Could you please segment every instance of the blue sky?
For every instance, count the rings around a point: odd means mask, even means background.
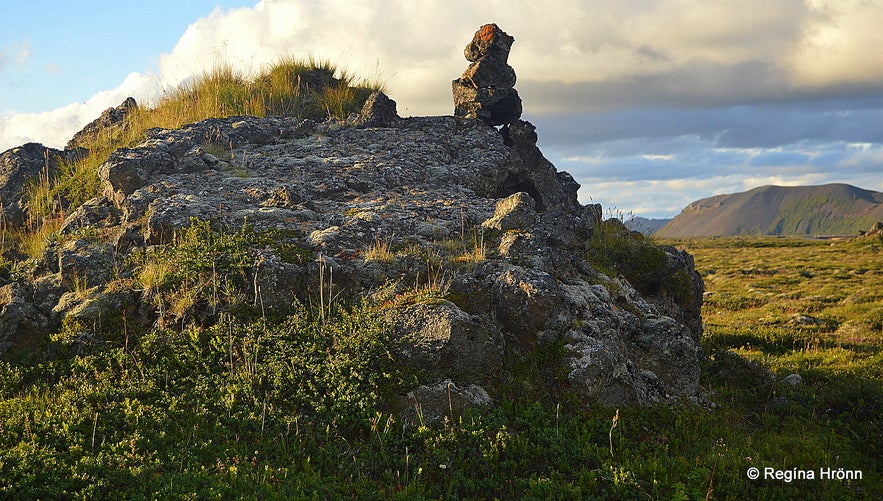
[[[253,5],[253,1],[227,2],[220,4],[215,0],[96,1],[31,0],[26,2],[4,2],[0,10],[5,25],[0,34],[0,49],[7,60],[0,72],[0,112],[4,115],[17,112],[39,112],[86,100],[97,92],[118,85],[130,72],[147,70],[154,66],[159,55],[172,49],[190,23],[210,13],[216,6],[237,7]]]
[[[603,203],[610,215],[631,213],[653,217],[671,217],[694,199],[771,184],[792,185],[843,182],[883,192],[883,29],[883,0],[757,0],[696,2],[687,0],[502,1],[354,0],[175,1],[127,2],[97,0],[72,2],[41,0],[3,3],[0,14],[5,21],[0,37],[0,151],[32,140],[59,148],[81,127],[131,94],[146,105],[180,82],[224,59],[251,73],[284,56],[329,58],[352,73],[384,81],[402,116],[452,113],[450,84],[468,65],[461,51],[479,25],[494,21],[516,38],[509,61],[515,69],[527,119],[537,125],[541,148],[560,170],[567,170],[581,183],[580,200]]]

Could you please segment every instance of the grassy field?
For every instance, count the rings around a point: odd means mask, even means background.
[[[560,355],[560,344],[528,360],[512,360],[503,384],[492,389],[499,404],[490,411],[453,414],[440,424],[407,426],[385,402],[392,395],[415,384],[416,378],[390,362],[387,337],[375,304],[316,309],[299,308],[284,317],[268,318],[238,303],[237,281],[211,294],[227,312],[213,327],[139,330],[126,322],[125,312],[98,325],[66,324],[38,353],[0,361],[0,498],[29,499],[215,499],[879,499],[881,495],[881,456],[883,276],[878,269],[883,246],[879,240],[841,242],[771,239],[729,239],[674,242],[694,253],[707,285],[705,349],[711,360],[702,370],[706,405],[616,409],[586,405],[564,392],[551,393],[529,383]],[[211,283],[206,256],[224,265],[234,278],[246,271],[235,257],[264,237],[243,232],[211,236],[203,224],[165,253],[138,264],[144,274],[165,262],[167,278],[150,289],[161,297],[175,298],[182,282]],[[779,381],[794,372],[804,381],[794,386]],[[761,479],[747,478],[751,467],[760,469]],[[767,467],[780,478],[765,478]]]
[[[672,243],[693,253],[706,285],[703,346],[708,354],[723,360],[711,363],[705,374],[705,384],[719,394],[715,399],[721,406],[721,412],[737,431],[742,467],[725,475],[744,475],[747,467],[771,467],[786,473],[788,469],[814,470],[816,480],[793,481],[769,480],[745,481],[745,489],[763,499],[776,494],[777,489],[804,498],[879,498],[881,491],[880,475],[883,455],[883,340],[883,245],[878,237],[837,241],[803,239],[734,238],[680,240]],[[820,468],[862,470],[863,480],[849,483],[820,479]],[[734,368],[719,354],[728,349],[755,364]],[[800,374],[803,383],[792,386],[780,381],[791,374]],[[734,376],[758,373],[755,384]],[[764,381],[762,371],[769,371],[770,382]]]

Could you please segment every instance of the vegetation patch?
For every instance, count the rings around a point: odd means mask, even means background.
[[[188,321],[210,322],[221,313],[233,310],[246,314],[254,310],[253,284],[254,253],[256,249],[271,248],[283,262],[303,265],[313,260],[312,252],[293,243],[294,233],[277,230],[256,232],[247,224],[234,231],[213,228],[210,222],[193,218],[188,226],[177,231],[172,243],[132,255],[130,266],[134,267],[137,286],[144,294],[144,300],[156,309],[161,325],[173,320],[184,325]]]
[[[663,293],[673,297],[678,304],[684,305],[691,300],[693,293],[692,277],[685,270],[679,270],[672,273],[667,272],[668,257],[665,251],[651,238],[637,231],[630,231],[617,219],[607,219],[596,226],[587,255],[587,260],[600,271],[613,276],[622,275],[637,290],[645,295],[658,295]]]
[[[43,352],[0,361],[0,498],[242,498],[297,499],[318,497],[380,499],[699,499],[880,498],[883,335],[879,330],[881,291],[869,285],[880,248],[851,242],[737,247],[734,241],[675,241],[692,252],[705,275],[710,296],[749,288],[760,275],[740,273],[744,268],[775,268],[782,284],[766,283],[771,301],[724,309],[707,302],[704,348],[713,357],[701,376],[713,409],[693,405],[614,409],[585,404],[566,392],[547,393],[537,381],[566,381],[566,375],[554,369],[567,352],[559,341],[526,358],[510,360],[498,386],[492,388],[496,406],[480,411],[455,412],[433,427],[406,421],[389,403],[419,381],[396,365],[382,316],[386,301],[447,294],[442,273],[403,292],[394,284],[357,306],[297,307],[275,320],[223,308],[211,325],[137,330],[120,321],[102,323],[103,335],[91,335],[98,323],[67,323]],[[197,223],[179,234],[175,243],[147,260],[170,267],[153,280],[156,291],[174,291],[179,283],[211,283],[212,269],[225,269],[233,278],[250,266],[244,250],[261,242],[261,235],[245,230],[225,232]],[[815,470],[815,481],[750,480],[746,473],[750,467]],[[833,320],[810,329],[774,320],[812,308],[813,315]],[[862,472],[863,478],[844,481],[818,480],[818,470],[830,467]],[[837,284],[842,301],[818,302],[831,281]],[[862,336],[843,336],[843,326],[861,321]],[[804,383],[793,386],[778,381],[790,373],[800,373]]]

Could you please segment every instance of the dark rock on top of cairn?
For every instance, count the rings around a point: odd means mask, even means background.
[[[486,24],[479,29],[464,50],[464,55],[471,63],[461,77],[452,82],[455,116],[466,118],[480,118],[491,125],[506,125],[520,118],[522,111],[521,99],[514,88],[516,77],[514,69],[506,63],[514,38],[503,31],[495,24]]]

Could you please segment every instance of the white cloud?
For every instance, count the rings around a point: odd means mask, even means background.
[[[796,45],[786,59],[793,80],[798,86],[817,87],[832,85],[879,84],[883,76],[883,32],[880,28],[880,23],[883,18],[883,3],[879,0],[848,0],[826,1],[814,0],[809,2],[811,19],[804,28],[804,36],[800,44]]]
[[[10,44],[4,47],[0,47],[0,69],[10,65],[24,65],[29,58],[31,53],[31,44],[26,40]]]
[[[0,120],[0,151],[29,142],[41,142],[48,146],[62,148],[77,130],[94,119],[109,107],[118,105],[129,96],[149,94],[159,87],[159,83],[155,75],[144,75],[132,72],[116,89],[99,92],[84,103],[73,103],[64,107],[41,113],[20,114]]]

